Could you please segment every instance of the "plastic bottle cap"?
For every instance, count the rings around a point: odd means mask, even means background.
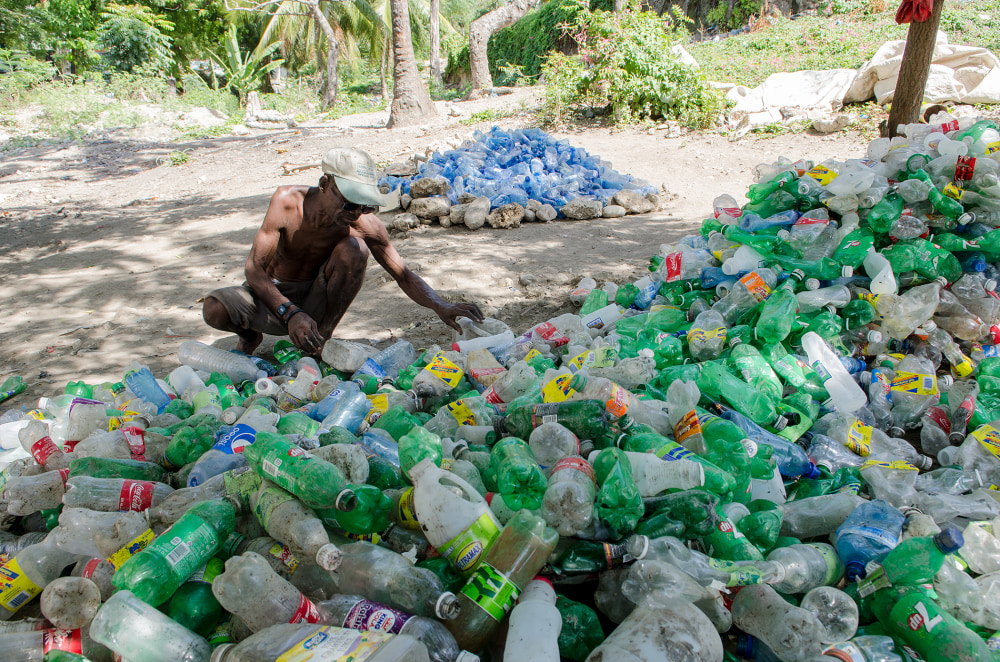
[[[959,549],[964,545],[964,537],[960,531],[955,527],[947,526],[933,538],[936,545],[941,552],[946,554],[953,553]]]
[[[783,415],[777,417],[772,426],[776,432],[780,432],[787,427],[789,422],[787,418]]]
[[[883,335],[879,330],[873,330],[868,332],[867,337],[868,341],[872,343],[881,343],[883,339]]]
[[[848,277],[852,277],[854,273],[853,267],[849,266],[844,266],[842,270],[842,276],[846,278]]]
[[[788,275],[799,280],[803,280],[805,278],[805,274],[803,270],[799,269],[795,269]]]
[[[811,291],[819,288],[821,284],[819,280],[815,278],[808,278],[805,282],[806,289]]]
[[[783,229],[777,232],[776,235],[780,240],[787,241],[790,237],[790,231]]]
[[[586,387],[587,379],[585,375],[577,373],[572,376],[569,384],[571,388],[577,391],[581,391]]]
[[[445,591],[439,597],[435,605],[435,613],[439,619],[451,620],[457,617],[460,609],[460,604],[455,594],[449,591]]]
[[[846,575],[849,582],[853,582],[862,577],[866,574],[865,565],[857,561],[853,561],[846,564]]]
[[[316,560],[317,565],[328,571],[336,570],[341,564],[343,560],[343,555],[341,550],[332,544],[327,544],[322,546],[317,553]]]
[[[993,279],[987,279],[983,286],[986,291],[994,291],[997,286],[997,281]]]
[[[813,479],[818,478],[821,474],[816,464],[810,462],[809,467],[804,475],[808,479]]]
[[[40,397],[38,401],[38,409],[46,409],[50,403],[51,399],[47,397]]]
[[[230,649],[235,648],[236,644],[227,643],[219,646],[214,649],[210,657],[210,662],[221,662],[227,655],[227,653]]]

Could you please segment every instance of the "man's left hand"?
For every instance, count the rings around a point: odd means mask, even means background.
[[[456,318],[461,317],[466,317],[471,319],[476,322],[482,322],[485,318],[481,311],[475,303],[459,303],[455,304],[445,304],[435,311],[444,322],[450,327],[456,331],[461,332],[461,326],[457,323]]]

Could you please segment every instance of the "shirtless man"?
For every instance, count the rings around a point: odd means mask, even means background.
[[[390,243],[385,227],[374,214],[384,199],[378,188],[374,163],[370,155],[360,150],[333,147],[323,158],[319,186],[281,186],[272,197],[262,225],[256,235],[245,267],[246,281],[243,285],[217,289],[205,296],[203,319],[214,328],[238,334],[237,349],[250,355],[262,341],[262,334],[287,335],[295,346],[309,354],[319,354],[363,285],[369,254],[387,271],[411,300],[434,311],[449,327],[460,330],[455,318],[464,316],[480,322],[484,317],[475,303],[453,304],[443,300],[427,283],[409,269]]]

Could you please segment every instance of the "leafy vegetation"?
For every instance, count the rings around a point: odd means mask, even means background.
[[[244,56],[240,49],[236,27],[231,25],[225,40],[225,60],[212,52],[211,57],[225,72],[227,86],[237,94],[241,103],[245,102],[249,92],[259,90],[262,84],[264,76],[278,67],[285,61],[281,59],[269,60],[279,46],[277,42],[263,48],[259,47]]]

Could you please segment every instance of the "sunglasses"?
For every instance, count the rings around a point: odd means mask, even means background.
[[[363,205],[351,202],[345,202],[342,207],[345,212],[355,212],[359,211],[363,214],[367,214],[374,213],[378,208],[374,206]]]

